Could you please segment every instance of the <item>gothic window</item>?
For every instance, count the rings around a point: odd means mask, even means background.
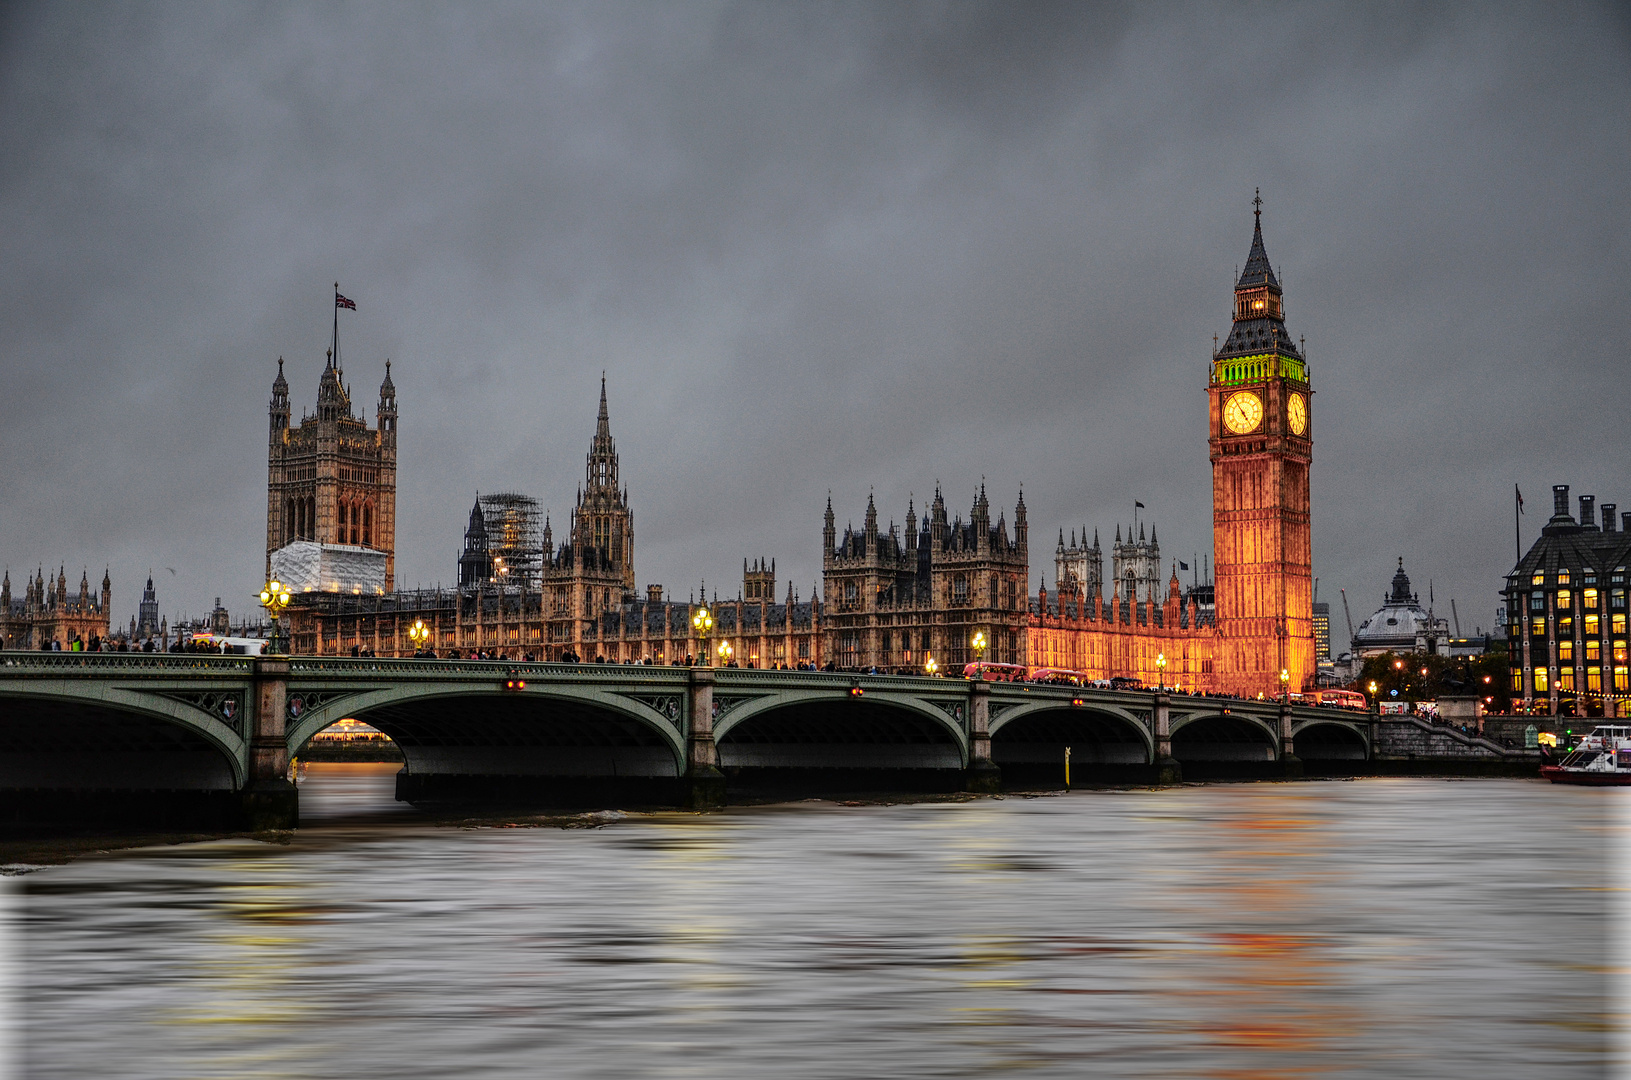
[[[968,583],[966,575],[958,574],[953,577],[953,603],[966,603],[968,599]]]
[[[989,583],[989,607],[994,608],[998,607],[999,587],[999,581],[993,576]]]
[[[365,546],[372,546],[372,520],[371,505],[365,504],[362,511],[363,516],[362,533],[362,544]]]
[[[924,652],[928,652],[931,648],[931,636],[930,631],[924,629],[921,639],[921,647]]]

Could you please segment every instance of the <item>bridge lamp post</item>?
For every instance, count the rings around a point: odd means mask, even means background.
[[[926,675],[932,677],[938,674],[939,666],[936,660],[929,654],[924,664],[924,670]]]
[[[291,593],[288,587],[276,580],[272,580],[265,585],[259,594],[258,599],[267,612],[272,624],[271,632],[268,644],[268,651],[275,655],[281,655],[284,650],[280,649],[281,640],[279,622],[280,613],[291,603]]]
[[[1156,660],[1156,664],[1158,671],[1158,677],[1159,689],[1165,691],[1164,678],[1165,670],[1167,666],[1167,661],[1163,652],[1159,652]]]
[[[426,642],[431,635],[431,629],[425,625],[422,619],[416,619],[407,632],[408,636],[415,647],[416,654],[423,650]]]
[[[717,650],[721,666],[728,666],[734,651],[732,644],[726,640],[722,640],[719,644]]]
[[[1290,677],[1287,669],[1282,668],[1278,678],[1281,686],[1282,700],[1289,701],[1289,683]]]
[[[714,624],[713,617],[704,604],[693,616],[692,621],[694,630],[702,646],[700,651],[703,665],[707,667],[709,660],[708,636]]]
[[[971,646],[975,654],[975,659],[977,663],[983,660],[983,656],[988,644],[986,636],[983,630],[976,630],[971,640]]]

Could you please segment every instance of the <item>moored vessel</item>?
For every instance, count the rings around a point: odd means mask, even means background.
[[[1600,786],[1631,786],[1631,726],[1599,725],[1576,746],[1559,764],[1542,766],[1541,775],[1554,783]]]

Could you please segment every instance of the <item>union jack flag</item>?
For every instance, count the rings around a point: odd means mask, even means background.
[[[353,310],[357,309],[355,302],[336,292],[335,304],[337,309],[343,308]]]

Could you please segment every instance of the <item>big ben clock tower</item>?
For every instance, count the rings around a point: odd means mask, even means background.
[[[1316,666],[1313,632],[1310,518],[1311,398],[1306,361],[1285,326],[1282,291],[1266,255],[1261,230],[1261,198],[1255,198],[1256,227],[1249,256],[1236,287],[1232,330],[1222,347],[1214,352],[1209,387],[1210,451],[1214,484],[1215,619],[1219,638],[1214,662],[1215,684],[1223,692],[1273,696],[1280,691],[1282,669],[1292,692],[1313,685]]]

